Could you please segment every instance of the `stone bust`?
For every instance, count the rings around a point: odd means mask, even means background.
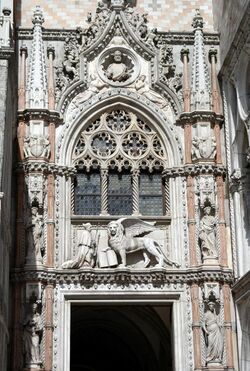
[[[125,81],[129,78],[131,77],[131,71],[125,63],[123,63],[123,60],[121,51],[117,50],[113,53],[113,63],[110,64],[105,72],[106,77],[110,80],[114,81],[115,82],[121,82]]]

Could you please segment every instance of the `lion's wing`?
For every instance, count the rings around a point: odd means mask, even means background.
[[[132,217],[130,218],[122,218],[117,221],[122,224],[124,228],[126,237],[142,237],[153,231],[157,229],[153,224],[146,222],[143,221],[137,218]]]

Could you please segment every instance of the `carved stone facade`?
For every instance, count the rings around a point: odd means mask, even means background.
[[[248,41],[243,33],[234,40],[244,47],[241,52],[232,47],[231,54],[238,53],[234,60],[226,59],[220,64],[220,43],[218,34],[212,31],[206,7],[188,10],[189,31],[162,29],[163,21],[153,22],[159,3],[136,0],[102,0],[90,5],[83,1],[84,16],[79,23],[76,15],[70,28],[56,27],[61,22],[47,4],[34,7],[29,27],[25,28],[27,14],[16,13],[17,31],[13,40],[11,13],[8,9],[4,9],[0,25],[3,36],[0,42],[0,54],[4,73],[0,85],[5,84],[6,107],[0,107],[3,114],[3,140],[0,144],[1,214],[1,243],[3,254],[0,262],[0,353],[4,355],[0,361],[0,370],[27,371],[66,371],[106,369],[113,370],[214,370],[247,370],[249,342],[241,326],[250,327],[244,305],[249,306],[246,296],[249,289],[248,274],[249,228],[247,206],[249,202],[249,108],[246,98],[242,98],[243,80],[239,71],[241,65],[249,64]],[[169,21],[176,9],[181,13],[184,1],[170,0]],[[15,89],[18,80],[18,108],[10,101],[11,89]],[[11,153],[15,153],[15,146],[10,145],[16,132],[17,154],[12,162]],[[234,282],[243,275],[248,289]],[[221,96],[217,76],[219,70],[223,83]],[[11,165],[13,161],[14,177],[11,197]],[[14,40],[19,55],[12,56]],[[9,269],[11,273],[11,295],[9,295]],[[7,365],[7,341],[11,350]],[[23,0],[21,7],[25,10],[29,1]],[[52,18],[55,24],[53,28],[47,27]],[[234,310],[233,289],[238,312]],[[12,71],[18,66],[18,79]],[[12,310],[8,318],[9,298]],[[17,131],[14,125],[16,115],[18,123]],[[238,337],[234,325],[237,319]],[[206,4],[212,8],[212,2],[207,0]],[[152,7],[152,15],[145,11]],[[13,121],[13,132],[8,121]],[[237,351],[236,340],[241,344]]]

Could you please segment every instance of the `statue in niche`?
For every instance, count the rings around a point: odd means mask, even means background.
[[[146,77],[145,75],[141,75],[138,79],[135,84],[135,88],[138,92],[139,94],[143,95],[152,102],[158,104],[162,109],[168,106],[168,102],[167,102],[158,94],[153,91],[150,90],[149,86],[146,85]]]
[[[91,234],[91,227],[92,227],[90,223],[85,223],[87,224],[82,224],[82,229],[79,231],[77,243],[78,250],[75,258],[67,261],[62,264],[62,268],[67,269],[78,269],[83,267],[88,268],[93,268],[96,263],[96,255],[97,257],[96,248],[99,243],[95,240],[99,238],[97,235],[94,241]]]
[[[192,141],[192,160],[205,159],[212,159],[215,157],[216,153],[216,141],[214,137],[210,138],[206,138],[202,137],[200,138],[196,136],[195,135]]]
[[[215,302],[211,301],[208,304],[208,309],[205,314],[202,328],[204,332],[205,337],[206,349],[206,364],[217,363],[222,363],[223,346],[223,342],[222,327],[219,321],[219,317],[216,313],[215,306]]]
[[[143,254],[144,262],[143,268],[148,267],[151,262],[151,255],[155,258],[157,262],[157,267],[163,267],[166,265],[172,266],[179,267],[179,264],[170,260],[164,253],[160,244],[156,241],[150,238],[144,238],[144,236],[157,229],[152,224],[148,223],[136,218],[122,218],[115,221],[111,221],[108,225],[108,235],[109,247],[114,250],[120,259],[121,262],[120,267],[126,267],[126,254],[134,252],[141,250]]]
[[[107,67],[106,71],[104,71],[107,78],[115,82],[123,82],[130,78],[131,76],[132,70],[128,68],[126,64],[122,62],[122,55],[121,51],[118,50],[113,53],[113,63],[112,63]]]
[[[43,157],[48,158],[50,154],[50,147],[49,136],[37,136],[33,135],[33,136],[26,137],[24,140],[24,155],[26,158],[31,157]]]
[[[200,243],[203,259],[208,257],[217,258],[218,256],[217,250],[216,247],[216,220],[214,216],[210,214],[212,214],[212,209],[211,204],[206,204],[203,209],[203,215],[201,219],[200,225],[199,236]]]
[[[41,339],[43,330],[41,316],[38,309],[38,304],[39,303],[35,302],[31,304],[31,309],[28,314],[23,323],[24,330],[23,333],[23,350],[25,367],[30,368],[40,368],[42,363],[41,361],[40,348]]]
[[[43,245],[43,224],[44,226],[43,220],[41,215],[39,215],[39,210],[37,206],[32,206],[31,209],[31,214],[26,224],[27,241],[28,245],[26,259],[27,262],[33,262],[34,260],[40,263],[42,263],[42,253],[44,252]]]

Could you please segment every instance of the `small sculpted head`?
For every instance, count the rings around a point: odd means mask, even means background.
[[[122,60],[122,55],[120,51],[118,50],[114,52],[114,61],[120,63]]]
[[[117,236],[116,235],[118,231],[118,223],[113,221],[109,223],[108,226],[108,232],[111,237]]]
[[[213,302],[209,302],[208,305],[209,310],[212,312],[214,312],[215,308],[215,303]]]

